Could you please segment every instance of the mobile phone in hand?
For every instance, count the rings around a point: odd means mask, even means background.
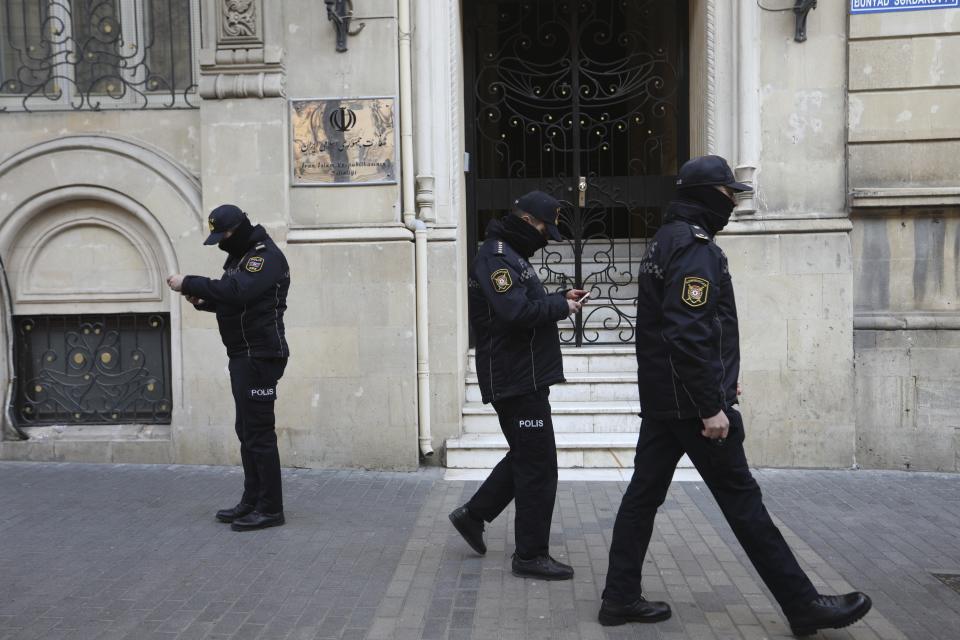
[[[577,302],[581,303],[582,304],[590,297],[591,293],[592,292],[588,292],[578,299]]]

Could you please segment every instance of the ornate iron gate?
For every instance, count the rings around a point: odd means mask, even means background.
[[[550,289],[578,287],[591,290],[593,302],[561,329],[561,340],[575,345],[633,341],[636,296],[633,271],[648,239],[659,225],[662,209],[672,194],[676,171],[687,156],[687,3],[674,0],[583,0],[564,2],[541,0],[474,0],[464,2],[466,89],[470,162],[467,185],[473,247],[490,219],[509,210],[515,197],[534,188],[548,191],[564,203],[560,226],[566,242],[551,245],[540,256],[540,277]]]

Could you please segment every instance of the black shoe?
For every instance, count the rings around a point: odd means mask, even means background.
[[[241,502],[232,508],[219,510],[216,514],[216,519],[225,523],[230,523],[237,519],[242,517],[254,511],[255,507]]]
[[[854,592],[842,595],[820,595],[808,604],[786,613],[792,632],[795,636],[803,636],[815,634],[817,630],[829,628],[838,629],[849,626],[864,617],[870,610],[872,606],[872,602],[866,594],[859,592]]]
[[[484,525],[482,520],[475,519],[469,512],[466,506],[461,506],[450,513],[448,517],[458,532],[473,550],[482,555],[486,553],[486,546],[483,540]]]
[[[563,563],[559,562],[548,555],[540,556],[527,560],[521,559],[515,552],[512,563],[512,574],[519,577],[539,578],[545,580],[568,580],[573,578],[574,572],[572,567]]]
[[[642,597],[632,603],[624,605],[617,605],[603,599],[598,616],[599,622],[604,626],[618,626],[630,622],[653,623],[669,619],[672,614],[669,604],[661,601],[647,601]]]
[[[255,510],[244,516],[233,521],[230,528],[234,531],[248,531],[283,525],[285,521],[283,512],[272,514],[261,513]]]

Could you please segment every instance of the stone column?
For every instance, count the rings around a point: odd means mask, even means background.
[[[264,12],[264,0],[235,1],[227,0],[205,0],[202,7],[205,30],[200,57],[201,76],[199,90],[201,98],[202,178],[204,208],[208,210],[224,202],[235,202],[250,213],[255,222],[265,223],[274,235],[279,231],[285,236],[288,175],[283,53],[278,35],[282,24],[282,14],[275,5],[269,13]]]
[[[203,0],[201,7],[203,31],[200,55],[200,130],[200,175],[203,219],[214,206],[233,202],[248,212],[253,222],[263,224],[274,239],[283,245],[287,235],[288,203],[288,176],[286,106],[284,95],[284,70],[281,40],[282,12],[279,3],[256,0]],[[209,351],[183,348],[184,371],[208,370],[212,372],[193,385],[184,385],[184,405],[193,408],[192,427],[175,427],[175,458],[185,463],[210,463],[210,449],[217,448],[216,458],[237,458],[232,433],[232,415],[225,413],[220,399],[229,394],[220,360],[213,369]],[[182,322],[183,345],[208,343],[216,338],[213,320],[188,308]],[[181,264],[186,273],[217,274],[224,254],[212,248]],[[200,245],[202,234],[192,240]]]

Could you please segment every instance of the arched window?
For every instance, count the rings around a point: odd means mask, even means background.
[[[170,424],[172,410],[170,313],[162,279],[162,259],[151,241],[152,232],[141,220],[114,203],[80,199],[52,205],[22,224],[8,250],[7,278],[13,303],[12,334],[14,372],[13,419],[20,426],[64,424]]]

